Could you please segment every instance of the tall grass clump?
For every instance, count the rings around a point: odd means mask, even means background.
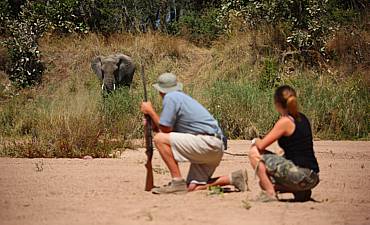
[[[60,95],[54,98],[40,96],[34,99],[28,99],[23,96],[16,97],[7,103],[10,106],[0,111],[0,129],[2,132],[2,146],[0,146],[0,155],[5,155],[19,157],[81,157],[85,155],[90,155],[94,157],[107,157],[110,152],[117,148],[124,148],[128,142],[125,134],[134,133],[136,132],[130,132],[141,128],[140,126],[134,127],[131,124],[138,120],[138,115],[134,113],[137,103],[138,99],[132,96],[127,90],[123,90],[108,98],[103,99],[99,91],[95,90],[90,91],[89,90],[76,91],[68,84],[66,90],[67,95]],[[20,105],[25,106],[20,109]]]
[[[344,79],[340,79],[327,74],[312,78],[301,78],[291,79],[285,82],[295,87],[298,91],[303,112],[307,113],[311,120],[313,131],[317,137],[332,139],[352,139],[367,138],[370,130],[369,123],[369,93],[368,88],[362,79],[354,77]]]
[[[271,96],[270,92],[259,89],[257,84],[247,81],[243,82],[222,80],[214,83],[207,93],[209,100],[208,106],[210,110],[220,123],[221,126],[227,136],[232,139],[238,138],[245,139],[250,139],[264,134],[269,130],[278,116],[273,112]]]
[[[300,106],[300,111],[309,117],[315,137],[330,139],[351,139],[368,138],[369,128],[368,120],[369,110],[369,93],[366,85],[362,83],[361,79],[350,78],[345,80],[336,80],[328,75],[313,76],[306,73],[301,73],[294,77],[285,77],[279,84],[289,84],[297,90]],[[206,95],[209,99],[208,104],[209,109],[219,121],[225,132],[231,138],[238,138],[249,139],[261,135],[265,135],[272,127],[279,117],[273,106],[273,98],[274,88],[264,89],[259,88],[257,81],[243,80],[237,81],[221,80],[213,83],[211,87],[206,91]]]
[[[142,99],[140,93],[132,93],[128,88],[122,88],[108,96],[103,99],[101,103],[101,112],[104,117],[104,121],[106,125],[107,129],[111,129],[111,134],[117,136],[121,136],[125,139],[131,139],[140,137],[142,130],[142,115],[139,110],[139,106]]]

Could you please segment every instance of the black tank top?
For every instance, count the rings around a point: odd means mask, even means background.
[[[294,121],[295,123],[295,130],[291,136],[285,136],[281,137],[278,141],[279,146],[285,151],[285,158],[292,161],[296,165],[301,167],[310,169],[319,174],[319,168],[317,160],[314,153],[313,144],[313,140],[310,122],[304,114],[300,113],[300,117]]]

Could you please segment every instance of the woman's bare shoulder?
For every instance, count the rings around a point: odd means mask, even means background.
[[[287,116],[282,116],[282,118],[281,116],[277,122],[276,122],[275,126],[282,126],[291,125],[293,123],[294,125],[294,122]]]
[[[284,135],[282,136],[289,136],[293,133],[295,129],[295,124],[293,120],[287,116],[283,116],[276,122],[275,127],[279,129],[284,130]]]

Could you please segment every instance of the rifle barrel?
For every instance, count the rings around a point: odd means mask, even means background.
[[[146,85],[146,80],[145,76],[144,65],[141,65],[141,76],[143,84],[144,90],[144,101],[147,102],[148,100],[147,90]]]
[[[144,135],[145,135],[146,148],[147,162],[145,165],[147,171],[146,178],[145,191],[149,191],[153,188],[154,184],[153,179],[152,158],[153,154],[152,131],[152,121],[150,116],[149,115],[145,115],[146,122],[145,131]],[[146,85],[146,80],[144,70],[144,65],[141,65],[141,76],[143,84],[144,90],[144,101],[146,102],[148,101],[148,97]]]

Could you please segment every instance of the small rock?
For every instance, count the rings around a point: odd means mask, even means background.
[[[121,156],[121,152],[120,151],[116,151],[114,155],[114,158],[120,158]]]
[[[82,158],[82,159],[86,160],[90,160],[94,158],[93,157],[88,155],[87,155]]]
[[[247,209],[248,210],[252,207],[248,200],[243,200],[242,203],[243,208]]]

